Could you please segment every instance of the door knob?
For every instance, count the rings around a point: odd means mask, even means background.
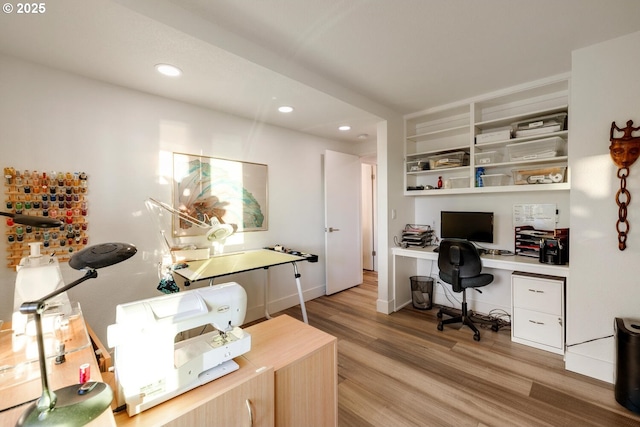
[[[326,230],[329,232],[341,231],[339,229],[331,227],[330,227]]]

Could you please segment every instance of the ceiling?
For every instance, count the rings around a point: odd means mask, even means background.
[[[254,120],[350,143],[375,139],[377,122],[387,117],[414,112],[571,70],[571,51],[640,30],[640,0],[206,0],[56,0],[43,3],[46,9],[42,14],[18,14],[16,9],[0,14],[0,52],[109,83],[210,108]],[[153,71],[156,63],[170,63],[184,70],[180,78],[166,78]],[[294,106],[295,112],[285,115],[275,110],[282,103]],[[352,126],[351,131],[341,132],[336,128],[344,123]]]

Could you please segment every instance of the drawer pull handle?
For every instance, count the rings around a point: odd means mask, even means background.
[[[541,290],[529,289],[528,290],[528,291],[536,293],[543,293],[545,292]]]
[[[540,322],[532,320],[529,320],[529,322],[535,324],[540,325],[544,325],[544,322]]]
[[[253,427],[254,423],[254,419],[253,410],[251,403],[252,402],[248,399],[245,400],[247,401],[245,401],[249,416],[250,426]]]

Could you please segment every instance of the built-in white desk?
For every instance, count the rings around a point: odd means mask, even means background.
[[[503,270],[514,271],[569,278],[569,265],[554,265],[542,263],[534,258],[516,255],[509,256],[499,255],[482,255],[483,267]],[[417,259],[428,260],[433,262],[438,260],[438,252],[433,252],[434,246],[423,248],[404,248],[398,247],[392,248],[393,260],[392,259],[393,277],[394,306],[396,310],[407,304],[407,301],[397,301],[397,286],[408,286],[404,279],[402,284],[397,283],[397,257],[404,257]]]

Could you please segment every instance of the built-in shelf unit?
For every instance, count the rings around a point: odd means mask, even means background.
[[[570,190],[568,163],[569,138],[567,124],[569,105],[569,73],[464,101],[407,115],[405,119],[405,180],[404,194],[410,196],[430,196],[452,194]],[[442,188],[437,189],[439,178],[442,182]]]

